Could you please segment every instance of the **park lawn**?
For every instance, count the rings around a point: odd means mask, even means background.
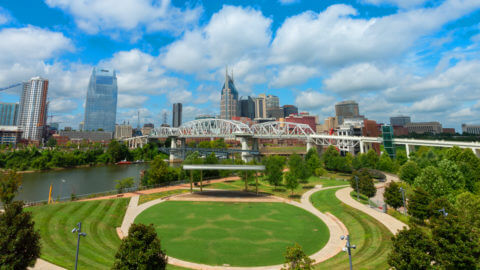
[[[188,189],[174,189],[176,190],[172,190],[156,193],[140,195],[138,205],[157,199],[164,198],[170,196],[185,193],[187,193],[191,191]]]
[[[310,255],[321,249],[327,242],[329,238],[329,231],[325,224],[314,215],[300,208],[284,203],[243,203],[167,201],[148,208],[136,218],[135,223],[153,223],[162,242],[162,246],[170,256],[187,261],[212,265],[251,266],[259,266],[280,264],[284,262],[284,253],[287,246],[291,246],[296,242],[300,244],[306,253]]]
[[[120,199],[102,200],[82,202],[72,202],[30,207],[25,210],[32,212],[35,223],[35,228],[40,231],[41,239],[41,258],[50,262],[68,269],[74,269],[76,247],[77,243],[77,235],[71,232],[78,222],[82,221],[82,231],[88,235],[81,238],[79,261],[79,269],[110,269],[113,264],[115,254],[121,242],[115,228],[120,227],[129,201],[129,199],[122,198]]]
[[[387,256],[392,245],[391,240],[392,235],[386,227],[368,215],[344,204],[336,198],[335,193],[338,189],[330,189],[317,192],[311,196],[311,201],[316,208],[323,212],[329,212],[341,220],[348,230],[350,235],[351,243],[358,247],[352,251],[353,269],[388,269]],[[332,258],[316,265],[316,269],[348,269],[348,256],[345,252],[341,252]]]
[[[258,189],[260,193],[271,194],[283,198],[292,199],[296,201],[300,201],[301,195],[310,189],[320,184],[324,187],[347,185],[350,183],[344,179],[324,178],[317,177],[311,176],[306,183],[300,183],[298,187],[294,191],[292,196],[291,190],[287,190],[283,185],[275,187],[271,185],[266,181],[259,177],[258,185]],[[243,180],[236,180],[232,181],[220,182],[209,184],[204,181],[204,187],[214,189],[237,190],[244,190],[245,185]],[[255,192],[255,181],[249,181],[249,191]]]

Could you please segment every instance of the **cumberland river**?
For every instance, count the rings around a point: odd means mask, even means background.
[[[53,184],[53,199],[62,198],[70,198],[72,193],[78,195],[110,191],[115,189],[116,180],[122,179],[128,177],[134,177],[136,183],[138,183],[141,170],[148,168],[148,164],[133,164],[129,165],[114,165],[95,167],[67,169],[63,170],[55,171],[28,173],[23,174],[22,179],[22,187],[16,199],[30,202],[48,200],[49,189],[51,184]]]

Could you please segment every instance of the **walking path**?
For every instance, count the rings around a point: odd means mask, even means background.
[[[338,186],[322,188],[320,185],[312,189],[302,195],[300,203],[295,201],[285,199],[273,196],[265,196],[261,200],[271,201],[273,200],[290,204],[302,208],[320,218],[327,226],[329,230],[330,237],[326,245],[316,253],[310,256],[317,263],[324,261],[334,256],[342,250],[347,242],[340,240],[340,236],[348,234],[348,230],[341,221],[334,216],[328,213],[322,213],[313,206],[310,201],[310,196],[317,191],[333,188],[337,188]],[[139,205],[138,204],[139,196],[132,197],[128,207],[123,221],[121,227],[116,229],[121,239],[128,234],[128,230],[135,219],[141,212],[152,206],[168,200],[174,200],[178,198],[184,199],[189,198],[193,201],[198,200],[206,200],[207,196],[192,194],[182,194],[166,198],[158,199]],[[236,267],[212,266],[185,261],[171,257],[168,257],[168,263],[175,265],[195,269],[220,270],[273,270],[281,269],[284,265],[279,265],[256,267]],[[253,200],[258,201],[258,197],[254,196],[235,196],[230,193],[230,196],[212,196],[211,200],[220,201],[240,201],[247,202]],[[211,189],[205,192],[212,192]],[[224,193],[227,191],[217,191]]]
[[[40,270],[65,270],[65,269],[59,266],[58,266],[46,261],[39,258],[34,265],[35,266],[27,269]]]
[[[367,205],[361,203],[353,199],[349,194],[354,190],[350,187],[346,187],[337,191],[335,195],[339,200],[348,205],[367,214],[371,216],[386,226],[394,235],[400,230],[409,226],[395,218],[390,215],[383,213],[371,208]],[[378,188],[384,187],[388,182],[393,181],[399,181],[398,177],[390,174],[386,174],[387,178],[386,183],[379,183],[375,185]],[[384,188],[376,191],[383,197]]]

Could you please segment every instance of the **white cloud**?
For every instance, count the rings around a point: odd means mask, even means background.
[[[363,0],[364,3],[367,3],[375,5],[394,5],[403,8],[410,8],[419,6],[430,0]]]
[[[397,13],[387,16],[367,19],[356,17],[358,13],[353,7],[346,5],[332,5],[322,12],[318,13],[307,11],[298,15],[287,18],[278,30],[272,44],[272,53],[271,62],[276,63],[299,63],[313,65],[323,64],[328,66],[359,62],[368,62],[374,60],[379,60],[383,61],[397,57],[406,51],[420,38],[437,30],[446,23],[467,14],[480,7],[480,1],[474,0],[448,0],[437,7],[416,9]]]
[[[8,23],[11,19],[10,16],[6,10],[1,7],[0,8],[0,25]]]
[[[390,86],[396,85],[400,82],[397,77],[399,75],[397,70],[390,68],[380,70],[375,65],[368,63],[362,63],[360,64],[356,64],[342,69],[332,74],[329,78],[324,80],[325,88],[330,91],[344,94],[348,94],[356,92],[369,92],[386,89]]]
[[[144,103],[148,100],[148,97],[146,96],[133,95],[119,94],[118,97],[118,108],[137,108],[142,107]]]
[[[284,87],[302,84],[312,77],[318,74],[317,68],[312,68],[300,65],[289,65],[282,68],[277,76],[273,78],[271,86],[276,87]]]
[[[335,102],[335,98],[331,96],[314,91],[309,90],[311,91],[306,91],[300,92],[297,96],[295,100],[295,104],[298,106],[300,110],[307,109],[321,109],[321,107],[331,106],[330,105]]]
[[[221,10],[213,15],[206,26],[195,30],[186,32],[182,38],[168,46],[163,55],[163,63],[166,67],[183,72],[190,73],[209,70],[225,66],[244,59],[251,59],[264,54],[269,45],[271,34],[270,27],[272,20],[264,17],[260,11],[250,8],[246,8],[230,6],[224,6]]]
[[[78,104],[74,101],[70,99],[56,98],[57,99],[52,99],[49,104],[48,110],[51,112],[61,113],[74,111],[78,106]]]
[[[167,30],[167,31],[180,32],[186,27],[192,24],[196,23],[202,11],[200,7],[182,10],[171,5],[171,0],[165,0],[154,1],[146,0],[101,0],[103,1],[91,0],[74,1],[68,0],[45,0],[46,4],[53,8],[58,8],[69,13],[73,16],[78,27],[89,34],[95,34],[99,32],[106,33],[110,33],[110,30],[122,30],[131,31],[135,30],[140,31],[144,28],[148,31]]]
[[[182,89],[183,90],[169,91],[167,94],[168,99],[170,102],[171,103],[183,103],[190,102],[192,98],[192,92]]]
[[[278,0],[279,3],[283,5],[288,5],[298,3],[301,1],[299,0]]]
[[[411,110],[415,112],[438,112],[448,110],[453,105],[453,101],[448,97],[445,95],[441,94],[432,97],[428,97],[420,101],[413,103],[411,107]]]

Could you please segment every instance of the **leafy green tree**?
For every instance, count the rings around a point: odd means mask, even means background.
[[[340,155],[339,153],[334,146],[330,145],[325,151],[322,156],[323,161],[325,165],[325,168],[329,170],[336,170],[338,167],[337,163],[339,162]]]
[[[464,189],[465,185],[465,181],[464,177],[462,173],[458,167],[453,161],[447,160],[443,160],[438,163],[438,168],[442,177],[444,181],[450,185],[451,189],[455,190],[459,190]]]
[[[407,206],[408,212],[411,216],[415,218],[415,220],[421,223],[423,223],[424,220],[429,217],[429,210],[428,206],[432,200],[431,195],[422,188],[418,187],[419,188],[414,189],[412,196],[409,199]]]
[[[6,173],[1,173],[0,176],[0,202],[5,206],[11,203],[15,197],[21,184],[22,175],[17,173],[15,170],[11,170]]]
[[[414,182],[414,186],[418,187],[422,187],[427,192],[435,197],[439,197],[443,196],[447,194],[451,191],[451,187],[445,180],[442,176],[438,168],[431,166],[429,166],[422,170],[420,175],[416,177]]]
[[[419,175],[420,168],[418,166],[415,161],[407,161],[405,164],[400,167],[399,175],[401,180],[405,181],[406,182],[411,185],[413,185],[416,177]]]
[[[396,209],[402,206],[403,206],[403,202],[402,195],[400,191],[400,186],[395,182],[391,182],[386,186],[385,190],[384,194],[383,194],[385,202],[392,207]]]
[[[405,151],[403,150],[397,150],[396,153],[396,157],[395,161],[398,167],[403,166],[408,160],[408,158]]]
[[[448,215],[448,216],[436,219],[432,226],[432,239],[434,240],[436,248],[434,257],[434,261],[444,269],[476,269],[478,266],[480,255],[480,235],[478,231],[472,230],[471,226],[462,222],[454,215]]]
[[[310,176],[314,175],[316,169],[321,167],[321,162],[316,149],[314,146],[313,148],[309,149],[305,157],[306,168],[307,170],[307,175]]]
[[[55,147],[57,144],[57,142],[55,138],[51,137],[50,137],[47,142],[46,145],[48,147]]]
[[[116,187],[118,193],[122,193],[124,189],[130,188],[133,187],[134,183],[134,178],[132,177],[128,177],[120,180],[116,180],[117,184],[115,185],[115,189]]]
[[[395,171],[395,164],[392,160],[388,154],[389,153],[384,152],[380,157],[380,158],[376,166],[378,170],[394,173]]]
[[[421,229],[416,226],[412,226],[410,229],[405,228],[392,237],[392,252],[388,256],[388,263],[393,269],[404,270],[416,269],[420,270],[425,269],[432,269],[433,253],[434,249],[433,246],[433,242],[430,236]]]
[[[313,265],[315,261],[311,259],[306,255],[302,249],[302,247],[297,243],[294,244],[296,245],[287,248],[285,255],[285,262],[284,266],[281,270],[308,270],[313,269]]]
[[[446,197],[440,197],[433,200],[432,200],[428,206],[428,217],[430,222],[434,222],[436,220],[434,219],[443,218],[443,213],[439,210],[443,209],[450,215],[457,215],[453,206]]]
[[[301,156],[298,155],[298,154],[294,154],[289,157],[288,161],[288,165],[290,172],[293,176],[301,181],[305,181],[307,179],[307,175],[305,163]]]
[[[202,141],[198,143],[198,148],[212,148],[212,145],[210,141]]]
[[[370,149],[366,154],[363,162],[363,166],[364,168],[368,168],[375,169],[377,164],[379,160],[379,157],[375,151],[376,150]]]
[[[265,171],[266,180],[272,185],[276,188],[280,185],[282,181],[283,171],[284,166],[286,161],[284,157],[275,155],[271,155],[273,156],[269,156],[264,159]]]
[[[129,154],[129,151],[126,145],[115,140],[112,140],[109,144],[107,149],[107,153],[110,157],[113,162],[118,162],[122,160],[127,159]]]
[[[205,164],[218,164],[218,158],[217,158],[215,153],[213,152],[206,156],[205,160]],[[208,170],[206,171],[205,172],[205,176],[208,177],[218,177],[219,175],[218,170]]]
[[[34,229],[34,222],[32,219],[31,212],[23,212],[23,202],[16,201],[5,205],[5,212],[0,214],[0,269],[26,269],[33,266],[40,255],[40,233]]]
[[[289,188],[291,191],[292,196],[294,191],[299,185],[299,182],[297,177],[291,172],[289,171],[284,174],[285,180],[285,186],[286,186],[288,190]]]
[[[480,232],[480,196],[473,194],[469,192],[465,192],[459,195],[458,194],[455,204],[455,210],[458,216],[460,221],[464,222],[465,224],[469,224],[474,229]]]
[[[364,195],[368,197],[369,198],[375,196],[376,192],[376,189],[373,182],[373,179],[369,173],[366,169],[363,169],[358,171],[354,172],[353,176],[351,177],[350,182],[351,187],[356,191],[357,191],[357,183],[355,177],[358,177],[358,187],[359,193]]]
[[[142,181],[142,184],[150,185],[154,185],[162,183],[166,183],[178,180],[178,175],[173,168],[170,168],[167,163],[163,160],[161,156],[154,157],[154,159],[149,168],[145,173],[145,175]]]
[[[128,232],[128,236],[123,239],[119,248],[115,256],[115,260],[112,269],[118,270],[120,269],[124,270],[133,269],[158,269],[162,270],[166,269],[168,259],[163,249],[162,251],[161,243],[153,226],[151,225],[147,226],[143,224],[132,224]]]

